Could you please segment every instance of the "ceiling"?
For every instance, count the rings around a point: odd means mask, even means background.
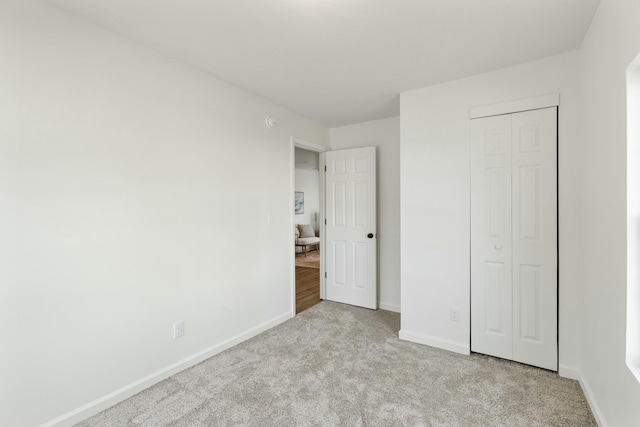
[[[404,91],[481,73],[579,48],[600,0],[45,0],[117,33],[202,70],[329,127],[333,127],[399,115],[399,93]]]

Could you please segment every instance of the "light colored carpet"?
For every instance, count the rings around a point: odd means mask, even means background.
[[[374,311],[324,301],[285,323],[176,375],[83,422],[77,426],[310,426],[314,425],[357,426],[596,426],[578,383],[544,370],[480,355],[465,356],[397,339],[400,315],[382,310]]]

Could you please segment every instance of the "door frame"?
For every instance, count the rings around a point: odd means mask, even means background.
[[[291,136],[290,141],[290,160],[289,219],[289,233],[295,225],[294,203],[295,189],[295,147],[319,153],[319,211],[320,247],[325,248],[325,240],[324,207],[325,203],[324,196],[324,187],[325,159],[323,153],[332,150],[328,147],[295,136]],[[295,247],[292,243],[290,246],[290,275],[291,297],[291,317],[295,317],[296,313],[296,292],[295,269]],[[325,277],[324,273],[325,269],[324,248],[320,252],[320,299],[325,299]]]
[[[560,128],[560,93],[554,93],[541,96],[498,103],[475,106],[469,108],[469,122],[474,119],[483,118],[506,114],[511,114],[540,109],[556,107],[556,148],[557,152],[556,167],[556,176],[557,180],[556,185],[556,224],[557,228],[556,233],[557,268],[556,275],[557,285],[556,290],[557,294],[556,301],[556,372],[560,372],[560,285],[560,224],[559,220],[560,210],[560,185],[559,162]],[[471,270],[470,268],[469,285],[469,349],[472,349],[472,337],[471,312],[472,308],[471,287]],[[471,268],[471,255],[469,260]],[[471,226],[471,215],[469,219]]]
[[[479,106],[469,108],[469,119],[473,119],[521,112],[552,107],[559,107],[560,103],[560,95],[556,93],[537,97],[523,99],[519,100]]]

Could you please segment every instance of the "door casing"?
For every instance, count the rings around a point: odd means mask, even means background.
[[[501,115],[525,112],[528,111],[545,109],[551,107],[555,107],[556,115],[555,119],[556,133],[556,143],[559,143],[557,131],[558,121],[557,108],[559,105],[559,94],[553,94],[540,97],[492,105],[471,108],[469,115],[470,119],[481,118],[491,118],[494,120],[500,120]],[[556,199],[554,200],[556,204],[555,223],[556,231],[555,250],[553,254],[555,258],[556,266],[555,276],[556,280],[555,307],[555,335],[554,339],[556,347],[555,361],[555,366],[547,369],[557,370],[559,365],[558,355],[559,343],[559,318],[557,314],[559,311],[559,303],[558,296],[560,283],[558,274],[559,262],[559,254],[557,212],[557,180],[556,182]],[[470,336],[470,348],[473,348],[472,341],[473,333]],[[554,164],[557,178],[557,160]],[[474,292],[472,287],[470,291],[471,296]],[[473,316],[470,316],[470,321],[473,322]],[[473,323],[470,328],[473,332]],[[474,222],[473,216],[470,221]],[[531,363],[525,360],[524,363]],[[470,307],[472,311],[474,307]]]
[[[290,203],[289,210],[290,214],[289,229],[291,231],[295,225],[294,204],[295,182],[295,147],[319,153],[319,174],[320,182],[319,195],[320,193],[319,213],[324,215],[324,153],[331,150],[330,148],[298,137],[292,136],[290,140],[290,187],[289,191],[290,197]],[[296,312],[296,293],[295,270],[295,247],[292,243],[290,246],[290,277],[291,299],[291,316],[294,317]],[[320,250],[320,298],[325,300],[324,251]],[[323,248],[325,244],[325,237],[324,220],[320,219],[320,247]]]

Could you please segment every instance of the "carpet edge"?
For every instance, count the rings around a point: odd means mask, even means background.
[[[434,347],[452,352],[466,355],[470,355],[470,346],[457,342],[445,339],[419,334],[404,330],[400,330],[399,335],[400,339]]]
[[[389,311],[397,313],[401,313],[401,308],[399,304],[392,304],[381,301],[378,301],[378,308],[380,309]]]
[[[168,366],[105,395],[42,424],[38,427],[67,427],[86,419],[160,382],[217,354],[245,341],[294,317],[293,313],[290,311],[258,325],[219,343],[209,347]]]
[[[579,378],[577,379],[583,392],[585,396],[594,418],[599,427],[607,427],[608,425],[598,404],[595,396],[590,386],[581,369],[576,369],[575,372],[577,372]]]

